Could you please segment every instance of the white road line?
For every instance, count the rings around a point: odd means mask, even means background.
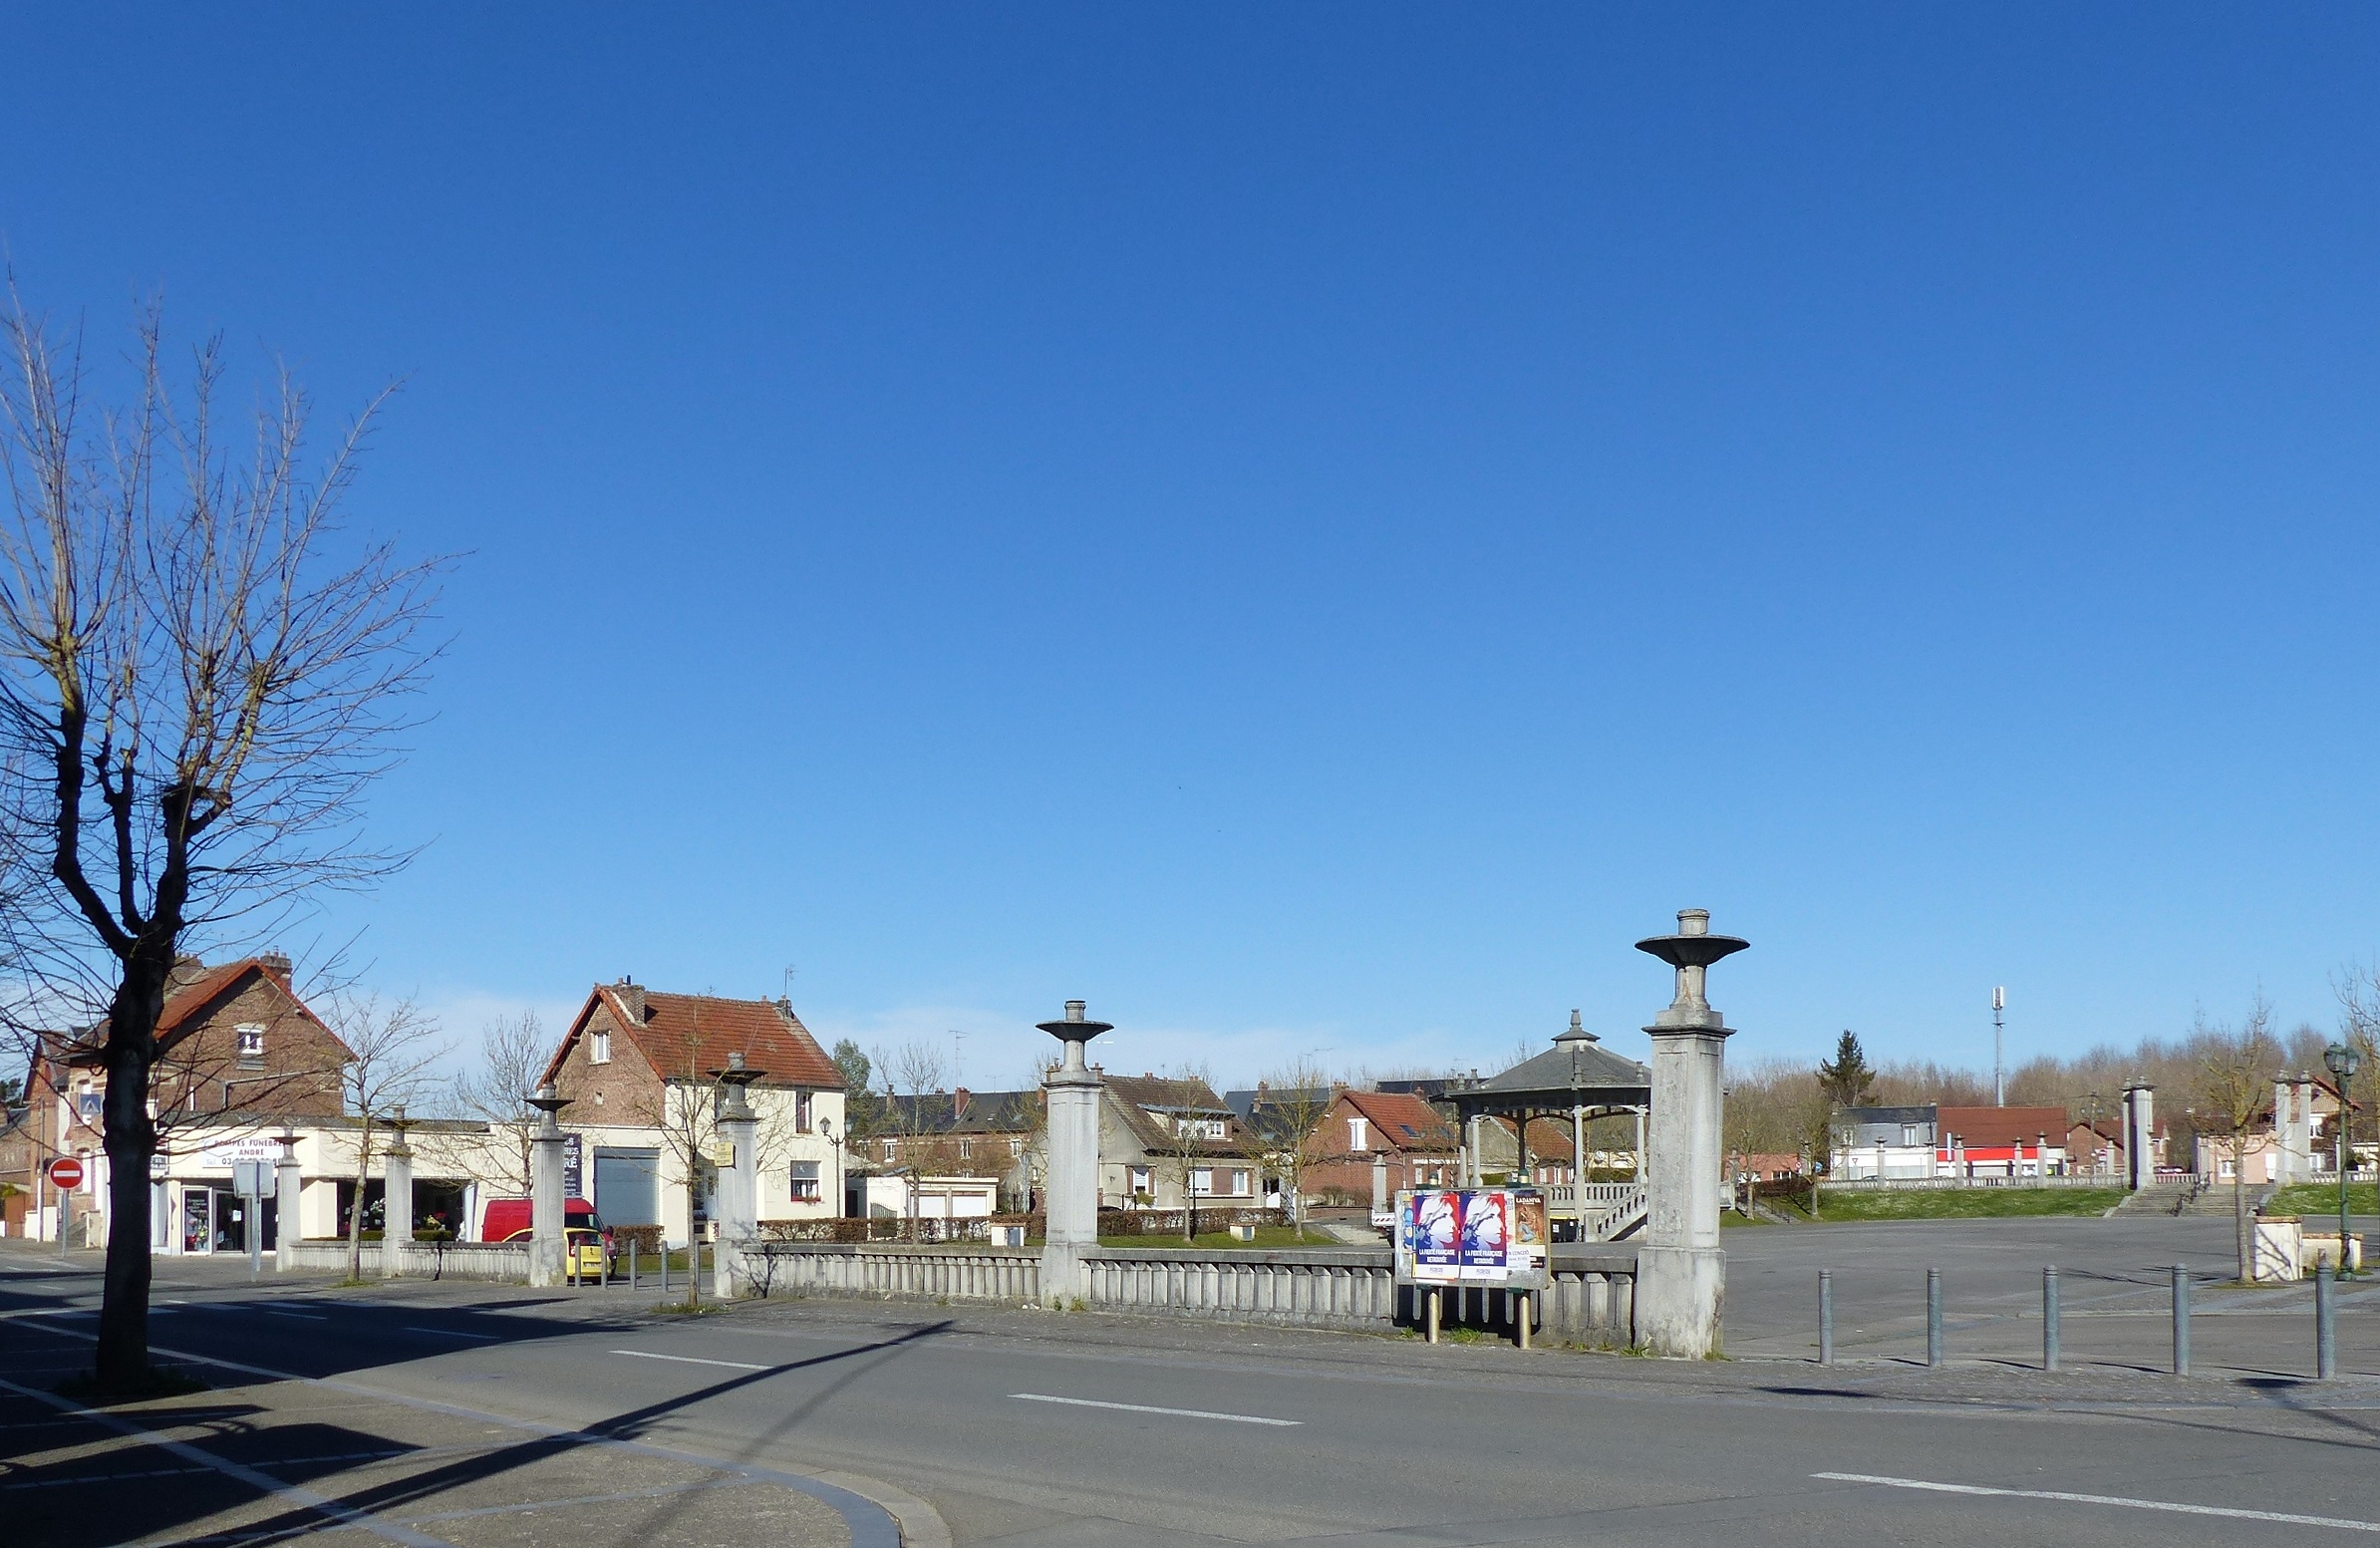
[[[2380,1533],[2380,1522],[2230,1507],[2212,1506],[2063,1491],[2031,1490],[1948,1483],[1874,1475],[1821,1471],[1810,1476],[1821,1479],[1957,1495],[2007,1497],[2110,1506],[2170,1513],[2218,1517]]]
[[[779,1369],[775,1366],[625,1350],[612,1350],[607,1353],[620,1356],[749,1371],[770,1371]]]
[[[270,1307],[255,1308],[265,1315],[302,1320],[312,1320],[319,1321],[328,1319],[322,1315],[296,1312]]]
[[[1289,1427],[1301,1425],[1303,1421],[1274,1417],[1049,1395],[1020,1393],[1009,1394],[1014,1398],[1041,1402],[1228,1421],[1262,1425]]]
[[[405,1331],[445,1337],[483,1341],[498,1341],[500,1336],[479,1334],[430,1327],[408,1327]]]

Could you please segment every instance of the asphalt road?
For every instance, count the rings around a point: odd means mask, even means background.
[[[2380,1378],[2303,1384],[2274,1360],[2185,1382],[2108,1360],[2054,1378],[1986,1353],[1934,1372],[1888,1357],[1827,1372],[1796,1358],[1691,1364],[1094,1316],[831,1301],[775,1302],[697,1320],[651,1316],[624,1292],[547,1293],[408,1284],[360,1292],[267,1285],[202,1265],[172,1269],[153,1337],[158,1348],[234,1363],[212,1371],[255,1405],[309,1401],[367,1431],[435,1421],[483,1433],[542,1425],[536,1454],[443,1464],[481,1493],[519,1478],[526,1496],[580,1501],[602,1493],[583,1477],[526,1476],[531,1463],[607,1475],[627,1461],[715,1466],[637,1484],[708,1502],[700,1521],[633,1502],[568,1505],[571,1543],[783,1543],[818,1524],[774,1506],[739,1517],[742,1501],[791,1502],[790,1479],[837,1480],[883,1500],[919,1495],[937,1510],[911,1520],[913,1542],[946,1528],[958,1543],[1178,1545],[1301,1539],[1333,1545],[1817,1542],[2279,1543],[2380,1532]],[[2169,1261],[2205,1222],[2021,1222],[2024,1229],[1877,1226],[1731,1233],[1732,1307],[1745,1342],[1789,1339],[1798,1284],[1821,1257],[1890,1286],[1940,1255],[1978,1307],[2037,1280],[2040,1245],[2115,1274],[2134,1258]],[[0,1250],[0,1376],[31,1390],[76,1358],[96,1284]],[[422,1541],[462,1543],[466,1536],[425,1483],[394,1490],[318,1464],[308,1488],[372,1513],[393,1497]],[[2378,1303],[2342,1319],[2357,1328],[2380,1325]],[[187,1540],[196,1514],[148,1540]],[[533,1516],[507,1541],[546,1542]],[[0,1476],[0,1522],[12,1505],[10,1474]],[[2066,1225],[2124,1227],[2097,1239]]]

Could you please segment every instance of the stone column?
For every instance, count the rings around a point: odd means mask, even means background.
[[[721,1137],[734,1151],[719,1171],[717,1210],[719,1245],[715,1258],[715,1294],[723,1301],[746,1293],[753,1279],[747,1259],[757,1239],[757,1205],[756,1114],[748,1103],[746,1087],[763,1073],[746,1068],[742,1053],[731,1053],[727,1070],[712,1073],[723,1089],[718,1122]]]
[[[558,1111],[570,1101],[558,1096],[551,1083],[541,1085],[529,1101],[541,1114],[531,1138],[531,1240],[529,1246],[529,1282],[532,1287],[554,1287],[566,1283],[564,1160],[565,1136],[557,1121]]]
[[[1385,1155],[1376,1153],[1371,1162],[1371,1210],[1376,1215],[1389,1209],[1388,1168]]]
[[[1475,1112],[1465,1116],[1462,1163],[1459,1169],[1462,1185],[1472,1187],[1480,1186],[1484,1168],[1480,1153],[1481,1115]]]
[[[2150,1136],[2153,1132],[2153,1085],[2135,1079],[2123,1091],[2126,1188],[2136,1191],[2155,1182],[2155,1165]]]
[[[1670,963],[1675,971],[1675,998],[1646,1030],[1653,1043],[1650,1113],[1644,1151],[1648,1209],[1645,1244],[1638,1252],[1635,1302],[1636,1341],[1657,1355],[1701,1359],[1721,1350],[1724,1256],[1719,1244],[1720,1113],[1724,1040],[1733,1034],[1704,996],[1706,966],[1749,945],[1739,938],[1709,935],[1707,911],[1691,909],[1679,912],[1677,934],[1640,941],[1637,947]]]
[[[1046,1105],[1046,1231],[1041,1267],[1041,1297],[1043,1307],[1058,1307],[1064,1300],[1088,1298],[1086,1255],[1097,1247],[1099,1109],[1104,1082],[1099,1071],[1085,1062],[1085,1044],[1113,1026],[1084,1019],[1084,1001],[1067,1001],[1062,1019],[1038,1026],[1062,1042],[1064,1058],[1042,1083]]]
[[[393,1139],[384,1156],[384,1236],[382,1246],[382,1272],[385,1277],[396,1277],[401,1271],[404,1254],[413,1237],[413,1188],[412,1165],[414,1154],[405,1136],[408,1125],[401,1112],[391,1122]]]
[[[296,1135],[286,1129],[275,1138],[281,1149],[276,1165],[276,1233],[275,1266],[277,1273],[295,1269],[297,1246],[303,1235],[299,1217],[302,1180],[296,1153]]]

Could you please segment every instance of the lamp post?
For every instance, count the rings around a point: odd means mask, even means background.
[[[2338,1169],[2340,1245],[2339,1272],[2345,1275],[2348,1265],[2348,1150],[2346,1137],[2349,1108],[2346,1092],[2359,1064],[2359,1055],[2350,1045],[2335,1042],[2324,1051],[2323,1062],[2334,1079],[2339,1097],[2338,1125],[2335,1137]]]

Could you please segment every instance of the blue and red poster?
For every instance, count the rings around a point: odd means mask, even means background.
[[[1428,1285],[1476,1284],[1510,1288],[1538,1288],[1544,1284],[1549,1243],[1544,1195],[1535,1189],[1417,1189],[1398,1197],[1395,1267],[1400,1282]]]

